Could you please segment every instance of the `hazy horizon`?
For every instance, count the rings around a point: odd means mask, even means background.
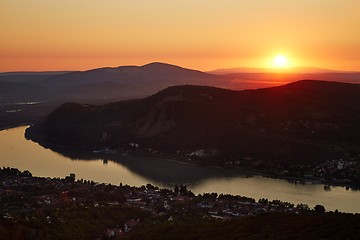
[[[211,69],[200,69],[184,66],[174,63],[162,62],[158,61],[150,62],[138,65],[132,64],[117,65],[107,66],[100,65],[92,68],[78,69],[59,69],[29,70],[25,69],[13,71],[0,71],[1,74],[8,73],[28,73],[59,72],[84,71],[94,70],[95,69],[109,68],[130,67],[140,67],[155,63],[157,63],[175,66],[187,69],[196,70],[203,72],[214,73],[218,71],[238,71],[240,74],[244,69],[243,73],[293,73],[329,73],[356,73],[360,72],[360,69],[349,70],[339,69],[335,69],[325,68],[313,66],[294,66],[281,68],[267,67],[249,67],[239,66],[219,67]],[[250,70],[254,70],[253,72]]]

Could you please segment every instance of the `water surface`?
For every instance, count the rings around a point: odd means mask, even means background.
[[[136,186],[146,185],[148,183],[162,187],[173,187],[175,183],[185,183],[196,194],[208,192],[226,193],[251,197],[257,200],[260,198],[277,199],[294,203],[307,203],[311,207],[321,203],[328,210],[338,210],[346,212],[360,212],[360,191],[347,190],[342,187],[332,187],[330,191],[325,191],[322,184],[294,184],[287,181],[256,176],[249,177],[236,170],[230,170],[207,167],[201,167],[164,159],[135,155],[98,155],[86,152],[76,152],[70,151],[65,154],[60,154],[24,138],[25,126],[11,129],[0,131],[0,166],[13,167],[22,170],[29,170],[34,176],[55,177],[63,177],[75,172],[76,177],[99,182],[117,184],[121,183]]]

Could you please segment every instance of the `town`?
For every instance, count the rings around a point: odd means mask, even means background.
[[[77,179],[74,173],[64,178],[35,177],[28,171],[21,172],[17,169],[4,167],[0,171],[0,215],[1,223],[0,230],[1,236],[5,235],[6,229],[20,226],[24,227],[41,228],[51,229],[51,225],[56,230],[59,226],[74,223],[79,227],[83,224],[85,228],[94,221],[101,221],[93,231],[89,237],[95,239],[119,239],[125,236],[135,227],[150,219],[162,219],[166,221],[173,221],[179,218],[194,217],[204,219],[214,219],[223,221],[268,213],[278,213],[301,214],[309,212],[314,212],[320,214],[325,213],[325,207],[317,204],[312,210],[307,204],[300,204],[296,205],[278,200],[259,199],[258,201],[248,197],[208,193],[196,196],[183,185],[176,185],[173,190],[159,188],[150,184],[138,187],[120,184],[116,186],[103,183],[97,183],[89,180]]]

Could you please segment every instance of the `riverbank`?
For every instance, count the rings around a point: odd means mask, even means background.
[[[10,130],[10,129],[19,127],[28,126],[34,123],[30,122],[22,122],[17,124],[13,124],[9,125],[11,124],[0,125],[0,131],[6,130]]]
[[[55,152],[40,145],[24,138],[25,126],[8,131],[2,131],[0,135],[0,149],[1,155],[0,162],[1,166],[15,167],[24,170],[29,170],[38,176],[51,177],[59,177],[72,172],[84,179],[93,179],[101,183],[117,184],[121,182],[136,186],[150,183],[155,186],[171,188],[176,184],[185,184],[196,194],[201,194],[207,192],[216,192],[225,194],[242,195],[249,196],[256,199],[265,198],[272,199],[282,199],[289,202],[300,203],[305,203],[312,205],[319,203],[334,211],[336,209],[347,212],[360,212],[359,206],[353,203],[360,201],[360,193],[356,191],[347,191],[341,187],[331,187],[331,191],[324,191],[324,185],[318,184],[295,184],[288,181],[269,178],[264,178],[260,176],[242,172],[238,169],[226,169],[218,167],[198,166],[194,164],[182,163],[178,161],[152,157],[140,153],[95,154],[90,151],[86,151],[63,149]]]
[[[26,131],[26,138],[36,142],[45,147],[69,157],[75,159],[79,157],[79,152],[83,154],[83,158],[104,158],[102,159],[112,158],[116,159],[120,156],[127,155],[142,156],[161,159],[165,161],[174,161],[183,164],[204,167],[235,170],[244,175],[249,176],[260,176],[275,179],[281,179],[296,184],[304,184],[308,183],[313,184],[323,184],[325,190],[329,190],[329,187],[333,187],[338,186],[346,188],[346,190],[360,190],[360,183],[355,182],[351,182],[344,177],[343,179],[334,179],[316,176],[306,177],[303,171],[297,171],[291,172],[283,169],[269,168],[264,168],[264,167],[256,169],[247,167],[247,168],[234,164],[216,165],[206,164],[206,159],[195,157],[195,158],[188,154],[180,154],[182,153],[171,154],[147,149],[143,149],[137,146],[131,146],[126,149],[121,148],[119,149],[104,148],[98,149],[91,149],[79,146],[75,148],[63,145],[50,143],[43,137],[28,131],[28,128]]]
[[[196,166],[206,167],[219,169],[230,170],[235,170],[239,171],[239,173],[249,177],[254,176],[259,176],[267,178],[285,180],[292,183],[297,184],[323,184],[326,191],[331,187],[343,187],[349,190],[356,191],[354,190],[360,191],[360,185],[350,184],[348,183],[344,184],[344,181],[332,180],[328,180],[321,178],[317,178],[311,177],[313,178],[299,177],[293,176],[282,173],[277,174],[272,171],[271,172],[263,170],[264,171],[258,170],[251,170],[239,167],[232,168],[228,167],[211,165],[200,165],[196,163],[190,161],[184,157],[180,157],[180,158],[176,155],[168,155],[145,153],[141,152],[131,151],[126,153],[140,156],[144,156],[160,158],[165,161],[174,161],[179,163],[191,165]]]
[[[184,239],[202,236],[216,227],[222,225],[227,228],[219,228],[214,234],[235,239],[241,229],[241,234],[248,234],[253,239],[263,239],[263,235],[254,235],[253,229],[264,229],[264,223],[268,224],[275,223],[273,228],[268,228],[267,236],[277,236],[281,233],[283,237],[287,234],[289,239],[295,236],[310,239],[316,239],[320,236],[327,236],[329,226],[336,231],[337,236],[353,239],[354,233],[360,226],[360,219],[359,214],[346,214],[338,212],[327,212],[323,206],[317,204],[314,208],[303,204],[294,204],[277,200],[272,201],[265,199],[256,200],[248,197],[210,193],[195,196],[183,186],[179,186],[173,190],[167,189],[160,189],[150,184],[139,187],[124,185],[101,184],[90,180],[77,179],[74,173],[62,178],[35,177],[28,171],[20,171],[14,168],[1,168],[0,176],[0,238],[9,239],[34,239],[123,239],[151,239],[155,236],[162,237],[164,233],[171,240],[169,233],[178,228],[184,228],[188,223],[187,233]],[[294,227],[301,225],[300,230]],[[249,224],[250,228],[243,228]]]

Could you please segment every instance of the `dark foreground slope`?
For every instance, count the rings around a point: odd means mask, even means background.
[[[358,216],[330,214],[328,215],[303,214],[305,215],[283,214],[269,214],[228,221],[212,221],[195,218],[188,218],[170,222],[168,221],[157,222],[157,224],[150,223],[134,230],[130,235],[130,239],[139,240],[162,240],[173,239],[190,240],[195,239],[199,240],[206,239],[222,240],[229,239],[247,240],[264,239],[280,240],[297,239],[353,239],[358,239],[359,229],[357,229],[359,225],[359,220]]]
[[[115,149],[127,149],[139,143],[138,149],[188,156],[190,155],[202,163],[223,165],[227,162],[232,161],[244,166],[250,161],[256,165],[280,167],[311,163],[317,163],[340,158],[351,161],[359,159],[360,149],[360,85],[307,80],[273,88],[242,91],[231,91],[212,87],[186,86],[171,87],[143,100],[126,101],[102,106],[84,105],[72,103],[64,104],[49,115],[45,121],[30,128],[27,132],[28,137],[41,142],[93,149],[108,147]]]

